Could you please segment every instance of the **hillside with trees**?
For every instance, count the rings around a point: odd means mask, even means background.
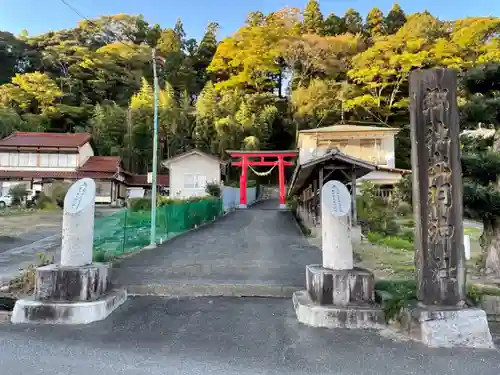
[[[64,132],[90,131],[94,136],[97,152],[103,155],[120,155],[131,171],[143,173],[150,168],[152,149],[152,48],[156,47],[161,91],[159,97],[160,157],[165,158],[194,147],[223,155],[224,149],[285,149],[293,147],[297,130],[345,122],[402,128],[397,140],[397,167],[409,168],[408,95],[408,75],[413,68],[452,67],[462,71],[500,60],[500,18],[490,17],[441,21],[428,12],[406,14],[397,4],[386,13],[374,7],[364,19],[355,9],[348,9],[344,15],[322,14],[318,1],[311,0],[304,10],[286,8],[266,15],[258,11],[250,13],[239,30],[221,41],[217,39],[218,24],[207,24],[205,35],[198,41],[187,37],[181,19],[174,25],[151,25],[143,17],[122,14],[81,21],[75,28],[30,37],[27,31],[17,36],[0,31],[0,136],[6,136],[14,130]],[[460,97],[463,105],[472,99],[465,93]],[[481,112],[481,121],[488,123]]]

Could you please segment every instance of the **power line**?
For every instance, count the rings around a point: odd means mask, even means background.
[[[60,0],[61,2],[76,14],[80,17],[87,21],[91,26],[103,32],[108,34],[113,37],[116,41],[129,48],[135,52],[138,52],[138,50],[130,45],[122,41],[115,33],[108,29],[106,30],[88,18],[72,5],[67,2],[67,0]],[[132,44],[133,45],[134,45],[134,41],[127,37]]]

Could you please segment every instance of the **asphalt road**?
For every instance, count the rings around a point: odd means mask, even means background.
[[[261,374],[305,375],[316,374],[362,375],[366,374],[389,375],[395,374],[448,375],[498,375],[500,371],[500,354],[494,351],[459,349],[430,349],[413,342],[398,342],[375,333],[361,330],[328,330],[306,327],[296,321],[290,299],[227,298],[169,299],[157,297],[139,297],[131,299],[106,320],[86,326],[34,326],[0,325],[0,367],[3,373],[11,375],[39,374],[58,375],[131,374],[135,375],[222,374],[252,375]]]
[[[204,295],[234,295],[231,290],[243,290],[243,296],[281,296],[276,290],[280,291],[284,288],[298,290],[305,286],[305,265],[321,263],[321,251],[315,246],[310,245],[302,234],[291,212],[278,210],[279,200],[272,200],[258,203],[246,210],[238,210],[211,224],[175,238],[152,250],[143,251],[126,258],[117,264],[113,271],[115,283],[134,291],[147,289],[147,294],[161,294],[146,288],[154,284],[155,290],[177,289],[183,296]]]

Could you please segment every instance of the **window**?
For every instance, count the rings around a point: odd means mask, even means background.
[[[195,174],[185,174],[184,177],[184,188],[191,189],[195,189],[204,188],[206,185],[206,176]]]
[[[77,155],[75,154],[68,154],[68,167],[77,167]]]
[[[68,165],[68,154],[59,154],[58,157],[58,166],[61,167],[67,167]]]
[[[40,166],[43,167],[48,167],[49,165],[49,154],[40,154]]]
[[[49,154],[49,167],[58,167],[58,162],[59,158],[57,157],[60,155],[56,154]]]
[[[7,153],[0,153],[0,166],[8,166],[9,164],[9,154]]]
[[[37,164],[37,154],[33,153],[19,153],[19,166],[24,167],[35,167]]]
[[[9,166],[18,166],[19,164],[19,153],[9,153]]]

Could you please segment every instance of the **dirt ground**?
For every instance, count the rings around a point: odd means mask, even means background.
[[[0,236],[11,237],[18,237],[25,233],[41,231],[53,229],[60,227],[62,222],[62,211],[39,211],[37,212],[30,212],[22,214],[5,215],[0,216]]]

